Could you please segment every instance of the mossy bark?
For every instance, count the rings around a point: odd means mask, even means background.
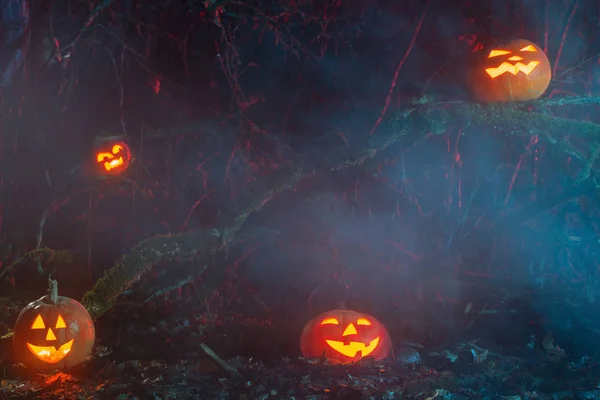
[[[410,141],[430,133],[441,134],[452,124],[467,124],[472,127],[479,126],[483,129],[487,126],[505,134],[537,134],[551,144],[557,145],[562,151],[583,161],[591,160],[585,169],[593,174],[592,163],[598,155],[598,151],[591,151],[589,155],[575,148],[560,138],[567,134],[574,134],[588,137],[593,141],[600,140],[600,125],[584,121],[555,117],[545,113],[528,111],[527,106],[541,107],[567,105],[585,106],[599,104],[600,99],[589,97],[555,100],[540,100],[532,102],[495,105],[484,105],[469,103],[433,103],[424,98],[414,101],[412,107],[405,110],[381,126],[374,134],[369,136],[362,147],[345,147],[330,150],[328,154],[334,155],[335,159],[327,157],[323,160],[314,160],[313,165],[306,166],[306,159],[300,157],[263,178],[257,180],[221,212],[216,226],[192,231],[183,234],[155,236],[138,243],[98,280],[92,289],[83,296],[82,302],[95,320],[110,309],[118,297],[153,267],[174,260],[205,259],[206,263],[219,252],[226,252],[229,244],[251,214],[259,210],[280,192],[291,189],[302,179],[323,171],[335,171],[357,166],[374,157],[378,152],[404,140]]]

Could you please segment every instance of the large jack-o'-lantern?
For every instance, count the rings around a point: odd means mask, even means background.
[[[368,356],[378,359],[386,358],[390,354],[391,347],[389,335],[383,324],[372,316],[358,312],[346,310],[336,309],[324,313],[311,320],[305,327],[301,336],[301,351],[304,357],[324,357],[330,360],[345,363],[357,361]]]
[[[516,39],[505,44],[482,51],[478,54],[481,58],[469,72],[469,83],[476,98],[480,101],[489,103],[531,100],[539,98],[548,88],[551,78],[551,65],[543,50],[533,43],[524,39]]]
[[[95,330],[93,322],[87,310],[78,302],[70,298],[58,296],[56,281],[50,281],[51,290],[50,294],[28,304],[20,313],[14,326],[13,345],[15,359],[28,367],[44,373],[60,370],[74,366],[85,360],[91,353],[95,339]]]

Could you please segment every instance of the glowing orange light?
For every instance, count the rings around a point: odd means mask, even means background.
[[[56,336],[52,330],[53,329],[49,328],[46,336],[46,340],[49,341],[53,341],[57,340]]]
[[[120,173],[127,169],[131,155],[129,149],[125,143],[119,143],[113,145],[110,151],[101,151],[96,153],[96,162],[102,167],[105,172],[109,172]]]
[[[517,75],[517,73],[521,72],[528,76],[539,64],[539,61],[530,61],[527,65],[519,62],[513,65],[507,62],[503,62],[500,66],[493,68],[486,68],[485,71],[491,78],[495,78],[505,73],[510,73],[513,75]]]
[[[27,347],[33,355],[34,355],[42,361],[50,364],[54,364],[63,360],[66,355],[70,352],[73,344],[73,338],[71,340],[58,347],[52,346],[42,346],[34,345],[28,342],[26,342]],[[31,327],[32,330],[39,330],[46,329],[46,326],[41,315],[38,313]],[[56,341],[57,337],[52,328],[49,328],[44,339],[49,342]],[[55,325],[55,329],[65,329],[66,325],[64,318],[59,314]]]
[[[362,342],[350,342],[346,345],[344,342],[331,340],[326,340],[326,343],[334,350],[347,357],[354,358],[360,351],[363,358],[369,355],[376,349],[379,344],[380,339],[381,338],[377,337],[368,344],[368,345]]]
[[[31,329],[45,329],[45,325],[41,316],[41,315],[38,314],[31,327]]]
[[[533,100],[539,98],[547,89],[551,80],[552,70],[550,62],[540,47],[525,39],[514,39],[483,53],[482,57],[477,56],[478,60],[473,63],[473,67],[469,71],[468,81],[471,87],[474,97],[478,100],[486,103]]]
[[[49,280],[50,293],[30,303],[22,309],[14,325],[13,346],[13,352],[16,361],[33,370],[43,373],[51,373],[75,366],[86,360],[92,352],[95,339],[95,330],[93,322],[88,312],[82,304],[70,298],[57,295],[56,281]]]
[[[516,76],[520,72],[528,75],[539,65],[540,61],[531,61],[527,64],[519,62],[513,64],[506,62],[502,63],[497,67],[486,68],[485,71],[491,78],[495,78],[505,73],[509,73]],[[498,57],[504,55],[511,54],[511,51],[505,50],[495,49],[490,51],[488,58]],[[527,45],[518,51],[537,52],[535,46],[531,45]],[[513,56],[507,59],[510,61],[519,61],[523,60],[523,57],[517,56]]]
[[[349,310],[338,310],[329,311],[316,317],[307,324],[302,333],[300,342],[302,354],[306,357],[326,357],[329,361],[345,363],[354,362],[368,356],[378,359],[382,359],[388,356],[391,346],[389,336],[383,324],[373,317],[366,314]]]
[[[488,56],[488,58],[491,58],[503,55],[510,54],[510,51],[502,50],[491,50]]]
[[[534,45],[530,44],[520,49],[520,51],[535,52],[537,52],[537,50]]]
[[[31,344],[27,342],[27,346],[32,353],[38,358],[42,361],[51,364],[55,364],[63,360],[70,351],[74,341],[72,338],[71,340],[61,346],[57,349],[56,347],[52,346],[36,346]]]

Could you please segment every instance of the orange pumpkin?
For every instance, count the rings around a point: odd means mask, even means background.
[[[301,335],[301,351],[304,357],[325,357],[330,360],[345,363],[354,362],[368,356],[378,359],[386,358],[390,354],[391,345],[389,335],[384,325],[373,316],[355,311],[336,309],[324,313],[311,320],[305,327]]]
[[[477,54],[480,58],[469,72],[469,80],[472,91],[477,100],[488,103],[520,101],[537,99],[545,92],[550,83],[552,71],[550,63],[543,50],[533,43],[524,39],[516,39],[505,44],[488,49]]]
[[[74,366],[85,360],[91,353],[95,339],[95,330],[93,322],[85,307],[73,299],[51,294],[28,304],[20,313],[14,326],[13,345],[16,360],[28,367],[43,373],[48,373]]]
[[[108,142],[97,148],[95,156],[95,160],[101,173],[107,174],[119,174],[125,171],[129,166],[131,159],[131,152],[128,145],[124,142],[121,141],[112,143]]]

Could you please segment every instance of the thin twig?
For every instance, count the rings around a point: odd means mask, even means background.
[[[46,62],[47,63],[52,60],[57,59],[69,58],[71,53],[72,49],[102,11],[111,5],[117,0],[103,0],[98,3],[92,10],[77,32],[73,37],[69,43],[61,48],[57,48],[54,52],[53,56],[48,58]]]
[[[600,143],[595,143],[590,146],[590,156],[586,159],[581,171],[578,176],[576,181],[576,185],[580,185],[588,179],[589,179],[594,164],[600,155]]]
[[[237,370],[237,369],[222,359],[211,349],[204,343],[200,341],[200,346],[205,353],[207,355],[221,368],[231,376],[235,378],[241,378],[242,376]]]

